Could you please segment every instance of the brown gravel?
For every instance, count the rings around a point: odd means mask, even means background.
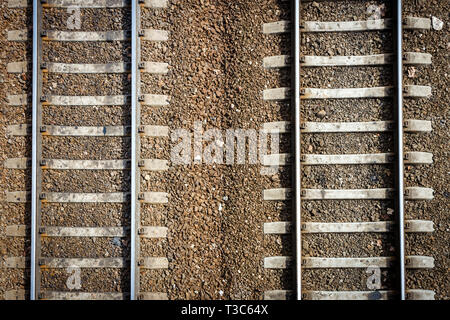
[[[121,42],[117,41],[109,42],[58,42],[52,41],[43,45],[43,51],[44,61],[63,63],[101,63],[124,62],[130,62],[131,47],[129,42]],[[82,55],[78,54],[81,52],[85,53]]]
[[[335,33],[312,33],[310,34],[306,33],[301,35],[301,53],[307,55],[365,55],[387,53],[392,52],[393,45],[392,34],[388,31],[377,31],[375,32],[362,32],[358,33],[344,32],[339,32],[337,36]],[[342,39],[349,39],[343,42]],[[351,46],[347,45],[351,42]]]
[[[45,159],[57,159],[63,156],[67,159],[77,160],[80,159],[100,160],[117,159],[129,159],[130,148],[129,145],[130,137],[48,137],[44,137],[43,148],[42,154]]]
[[[350,272],[345,269],[332,269],[325,270],[318,269],[314,270],[307,270],[303,272],[302,276],[304,280],[303,283],[303,291],[316,290],[319,286],[322,290],[329,291],[334,291],[337,289],[345,291],[367,291],[367,285],[366,280],[370,274],[367,274],[365,269],[357,269]],[[387,290],[395,286],[395,276],[393,273],[386,270],[381,270],[381,286],[380,290]]]
[[[128,240],[124,238],[88,237],[44,237],[41,241],[41,255],[45,257],[66,258],[102,258],[127,257],[129,254],[127,247]]]
[[[29,10],[11,10],[6,7],[7,1],[0,1],[0,45],[2,49],[0,53],[0,157],[1,164],[7,158],[24,156],[28,154],[29,139],[21,138],[10,138],[5,133],[6,125],[22,123],[30,116],[31,107],[8,107],[6,98],[6,94],[20,94],[28,91],[30,76],[7,74],[7,63],[13,61],[23,61],[27,58],[31,58],[31,46],[28,42],[12,43],[6,41],[7,30],[24,29],[31,25],[31,16]],[[29,256],[29,241],[25,239],[4,237],[3,232],[8,225],[29,223],[29,206],[25,204],[15,204],[0,202],[0,244],[0,262],[9,256]],[[25,288],[29,282],[29,270],[8,269],[0,268],[0,299],[3,299],[3,295],[6,290],[21,289]],[[0,166],[0,178],[1,192],[24,190],[28,184],[25,174],[17,174],[17,170],[8,170]]]
[[[78,112],[81,107],[71,106],[67,106],[62,109],[56,106],[49,106],[43,109],[43,116],[46,120],[46,124],[51,125],[64,125],[68,126],[72,125],[81,126],[112,126],[129,125],[131,120],[130,111],[129,106],[83,106],[82,108],[83,112]],[[102,119],[102,123],[99,123],[98,119]]]
[[[316,234],[306,237],[305,238],[302,244],[304,250],[302,254],[306,257],[310,257],[314,256],[321,257],[356,257],[388,256],[392,255],[395,249],[392,245],[394,242],[393,235],[379,233],[370,238],[363,234]]]
[[[311,1],[303,2],[301,7],[302,17],[309,21],[348,21],[367,20],[374,14],[367,9],[373,6],[381,7],[380,18],[386,18],[392,16],[391,9],[392,11],[391,3],[387,1],[323,1],[317,2]]]
[[[109,226],[113,227],[124,226],[129,226],[129,214],[130,210],[129,205],[120,203],[102,204],[91,203],[63,204],[45,203],[42,209],[42,224],[48,226],[77,226],[78,221],[81,219],[86,227],[105,227]]]
[[[165,124],[173,128],[185,128],[192,130],[194,121],[204,121],[204,127],[230,128],[258,128],[264,121],[289,120],[289,110],[285,104],[265,104],[261,98],[261,89],[289,84],[286,73],[275,73],[266,71],[260,66],[264,57],[280,49],[281,40],[261,34],[261,23],[286,17],[286,8],[280,9],[275,0],[255,6],[245,1],[234,2],[182,1],[172,5],[168,12],[144,10],[142,14],[143,27],[156,27],[170,30],[170,41],[161,45],[143,43],[142,60],[165,61],[172,67],[166,76],[142,76],[143,92],[171,95],[171,105],[167,108],[142,108],[142,124]],[[262,186],[271,179],[260,176],[258,166],[244,166],[203,165],[199,166],[176,166],[164,173],[148,173],[149,179],[142,187],[146,190],[163,188],[169,192],[169,204],[164,207],[159,206],[153,210],[163,217],[169,228],[168,248],[169,268],[168,277],[162,281],[151,281],[150,271],[141,277],[142,288],[148,288],[149,282],[157,288],[163,287],[168,293],[170,299],[240,299],[260,299],[266,285],[279,283],[277,279],[267,276],[262,267],[262,261],[265,254],[261,227],[266,218],[266,205],[261,198]],[[169,140],[148,138],[143,140],[142,156],[157,155],[167,160]],[[142,207],[143,223],[151,225],[150,214]],[[172,11],[183,14],[172,15]]]
[[[343,165],[328,166],[312,166],[310,167],[304,166],[302,174],[302,180],[305,185],[313,185],[318,188],[331,189],[359,189],[382,188],[389,188],[393,186],[394,180],[393,182],[392,167],[389,165],[361,165],[359,166]]]
[[[391,200],[378,201],[376,200],[350,200],[346,201],[340,200],[327,202],[319,201],[306,201],[302,203],[302,217],[304,222],[350,222],[359,221],[364,222],[393,220],[392,213],[389,215],[390,209],[394,208]]]
[[[89,193],[118,192],[128,192],[130,175],[129,171],[119,170],[45,170],[42,179],[43,190],[47,192],[84,192]]]
[[[82,270],[81,275],[81,282],[83,291],[90,292],[99,292],[99,287],[105,292],[129,292],[129,278],[130,272],[129,268],[119,269],[106,268],[100,269],[87,268]],[[66,287],[66,282],[69,274],[63,269],[48,269],[41,272],[42,291],[57,291]]]
[[[105,95],[121,95],[130,90],[131,86],[127,74],[99,74],[94,77],[91,75],[85,75],[73,74],[67,75],[63,74],[54,74],[50,73],[43,81],[46,89],[42,94],[49,95],[68,95],[67,88],[70,88],[72,92],[78,92],[84,95],[100,96]]]
[[[131,12],[129,8],[116,8],[94,9],[84,8],[80,10],[80,19],[82,23],[82,31],[100,31],[123,30],[131,30]],[[68,28],[67,21],[72,14],[65,8],[48,8],[44,10],[43,29],[46,30],[73,31]]]
[[[304,106],[301,111],[302,120],[307,121],[317,121],[318,115],[322,110],[326,113],[322,120],[329,122],[337,122],[350,121],[349,117],[351,117],[352,121],[362,122],[367,121],[376,121],[389,120],[393,118],[392,103],[391,99],[348,99],[344,100],[340,99],[330,100],[325,102],[320,100],[306,100],[302,101],[302,106]],[[305,136],[309,136],[309,134],[305,134]]]
[[[393,151],[392,140],[392,133],[350,133],[348,134],[340,133],[334,134],[303,134],[303,141],[302,151],[306,153],[341,154],[348,153],[364,153],[387,152]],[[315,120],[319,120],[317,117]]]
[[[323,79],[326,79],[328,83],[325,87],[330,88],[344,88],[348,87],[351,88],[356,86],[361,87],[369,87],[388,86],[392,85],[393,76],[391,67],[384,66],[382,67],[360,67],[354,68],[350,67],[331,67],[309,68],[303,68],[303,71],[301,85],[305,87],[319,88],[322,84]]]

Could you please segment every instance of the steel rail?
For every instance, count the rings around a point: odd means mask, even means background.
[[[138,124],[138,103],[137,99],[139,94],[138,90],[138,37],[139,7],[138,1],[132,1],[131,12],[131,19],[132,23],[131,38],[132,49],[131,56],[131,137],[131,200],[130,206],[131,210],[131,239],[130,270],[131,274],[130,279],[130,299],[133,300],[137,299],[139,280],[139,272],[137,264],[137,257],[138,245],[136,236],[139,225],[139,208],[140,204],[138,200],[138,184],[139,180],[138,157]]]
[[[294,271],[296,287],[296,296],[297,300],[302,300],[301,275],[301,263],[302,259],[301,250],[301,180],[300,171],[301,173],[300,150],[300,0],[293,0],[293,20],[294,32],[292,32],[294,39],[293,54],[294,60],[292,73],[293,75],[293,84],[294,88],[293,93],[293,120],[294,128],[293,132],[294,150],[294,168],[293,183],[294,187],[293,202],[293,208],[295,208],[295,214],[293,218],[295,222],[295,246],[294,244],[295,256]]]
[[[399,230],[398,238],[399,274],[400,299],[404,301],[406,297],[405,288],[405,260],[404,215],[404,174],[403,151],[403,85],[402,81],[403,71],[402,48],[402,0],[397,0],[396,5],[395,44],[396,48],[395,78],[396,90],[395,103],[396,107],[397,129],[396,139],[397,151],[397,205],[398,217],[397,215]]]
[[[37,43],[38,39],[37,20],[37,11],[38,1],[34,0],[33,3],[33,59],[32,82],[32,187],[31,194],[32,192],[31,207],[31,270],[30,299],[35,301],[35,285],[36,263],[35,265],[36,257],[36,199],[37,201],[36,186],[37,183],[36,178],[36,166],[37,154],[36,141],[37,125],[36,121],[37,113],[37,86],[36,88],[37,80]]]
[[[40,97],[42,90],[41,82],[42,74],[40,69],[41,57],[41,49],[42,43],[40,31],[41,29],[41,21],[42,5],[40,0],[33,0],[33,18],[32,59],[33,57],[32,66],[32,160],[31,193],[31,243],[30,262],[31,266],[30,275],[30,299],[35,300],[39,298],[40,284],[40,274],[38,268],[38,260],[40,253],[40,238],[38,238],[38,230],[40,223],[40,211],[39,194],[41,186],[39,185],[41,175],[39,163],[41,156],[41,134],[39,128],[41,124],[41,106]]]

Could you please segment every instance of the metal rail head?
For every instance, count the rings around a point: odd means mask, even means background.
[[[136,235],[139,227],[139,210],[140,202],[138,201],[139,187],[139,170],[138,166],[139,150],[138,132],[139,106],[138,98],[139,92],[138,81],[139,44],[138,31],[140,19],[139,14],[139,5],[138,1],[132,1],[131,13],[132,17],[132,32],[131,36],[132,44],[131,67],[131,155],[131,202],[130,206],[131,210],[131,249],[130,270],[131,274],[130,279],[130,299],[133,300],[137,299],[139,292],[139,272],[137,264],[138,259],[139,245]]]
[[[294,38],[293,40],[292,55],[294,59],[292,74],[293,80],[293,92],[294,92],[292,100],[293,110],[293,120],[294,128],[293,132],[294,150],[294,173],[292,182],[294,187],[293,204],[295,214],[293,218],[295,222],[294,246],[295,254],[294,272],[295,278],[296,296],[297,300],[302,300],[301,279],[301,263],[302,259],[301,244],[301,205],[300,156],[300,0],[293,0],[292,8],[294,32],[292,32]]]
[[[404,187],[403,182],[404,175],[403,152],[403,85],[402,81],[403,73],[402,48],[402,0],[396,0],[396,20],[395,29],[396,59],[395,68],[396,94],[395,98],[397,121],[397,133],[396,137],[397,151],[397,189],[398,193],[397,200],[398,217],[397,215],[399,230],[398,237],[399,275],[399,282],[400,296],[401,300],[405,300],[405,250],[404,227]]]
[[[32,54],[33,61],[32,66],[32,159],[31,213],[31,245],[30,262],[31,266],[30,275],[30,299],[35,301],[38,297],[40,289],[40,274],[38,265],[38,261],[40,254],[40,239],[38,236],[38,230],[40,223],[40,204],[39,195],[41,188],[40,182],[41,174],[39,163],[41,159],[41,134],[39,128],[42,124],[41,117],[41,104],[40,97],[42,93],[42,73],[40,68],[42,41],[41,37],[42,13],[42,6],[41,1],[34,0],[33,3],[33,34],[32,43],[33,47]]]

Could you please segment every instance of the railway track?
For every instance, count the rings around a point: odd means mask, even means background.
[[[285,299],[289,298],[321,300],[326,299],[434,299],[434,292],[423,288],[406,288],[405,282],[407,269],[434,268],[434,259],[430,256],[412,256],[405,253],[405,232],[418,233],[434,231],[433,221],[405,219],[404,201],[425,201],[433,199],[433,189],[416,186],[404,188],[404,165],[431,165],[433,155],[427,152],[405,151],[402,144],[409,134],[424,134],[432,129],[431,121],[403,118],[403,99],[421,99],[425,102],[431,94],[431,86],[403,85],[403,65],[430,65],[432,56],[425,52],[403,52],[402,47],[402,34],[411,30],[431,30],[430,18],[402,16],[401,1],[396,1],[392,17],[372,17],[368,20],[344,19],[338,21],[308,20],[301,14],[323,7],[325,2],[293,1],[291,21],[277,21],[264,24],[262,30],[268,37],[290,32],[292,37],[292,54],[266,57],[262,64],[268,69],[291,68],[291,87],[264,89],[263,99],[267,101],[291,101],[292,121],[267,123],[263,127],[268,131],[292,135],[293,153],[266,156],[265,165],[293,165],[293,181],[289,188],[265,189],[262,195],[265,201],[292,201],[292,221],[270,222],[264,224],[264,234],[277,236],[293,234],[295,249],[291,256],[269,256],[263,259],[265,269],[293,269],[294,285],[290,288],[266,291],[264,299]],[[344,79],[349,74],[350,80],[356,69],[369,66],[373,69],[363,69],[384,81],[375,68],[390,68],[389,83],[375,86],[366,86],[353,79],[348,87],[340,87],[331,81],[333,77],[316,70],[324,69],[331,73],[335,68]],[[346,121],[317,121],[328,114],[324,109],[312,117],[307,108],[317,108],[317,101],[332,114],[339,114],[339,108],[355,105],[376,112],[368,119],[359,122],[356,114],[334,116],[350,119]],[[314,35],[331,35],[346,44],[345,52],[360,53],[352,55],[335,54],[335,40],[320,44],[320,51],[331,52],[326,55],[305,54],[302,48]],[[376,33],[389,34],[394,39],[387,52],[379,52],[372,41]],[[391,250],[378,250],[378,255],[358,248],[368,240],[382,247],[385,241],[391,244]],[[349,183],[334,183],[334,176],[351,178],[360,188],[345,188]],[[317,246],[333,243],[333,248],[319,250],[320,254],[305,249],[306,242]],[[342,275],[346,276],[331,290],[324,289],[324,279],[334,279]],[[355,290],[349,290],[345,280],[351,274],[362,284]],[[316,137],[320,137],[322,153],[312,153],[314,146],[304,147]],[[310,85],[319,82],[312,76],[315,72],[328,79],[324,85]],[[364,12],[366,2],[346,1]],[[386,168],[394,179],[379,177]],[[372,172],[373,181],[364,181],[366,172]],[[345,149],[356,150],[351,153],[331,153]],[[387,135],[387,143],[379,143],[381,135]],[[359,41],[356,34],[364,36],[364,48]],[[307,121],[299,115],[309,118],[314,117],[315,121]],[[380,213],[371,218],[370,211]],[[371,147],[361,146],[367,140]],[[369,153],[361,153],[367,149],[375,150]],[[351,255],[352,249],[360,255]],[[330,3],[336,5],[344,1]],[[326,214],[330,209],[334,214]]]
[[[46,1],[33,1],[9,0],[10,10],[27,10],[33,14],[33,31],[31,35],[25,30],[9,30],[8,41],[33,41],[33,61],[15,61],[8,64],[8,73],[32,73],[32,94],[9,95],[8,100],[10,106],[25,106],[32,103],[32,122],[8,126],[7,131],[10,137],[32,136],[32,157],[6,159],[5,168],[20,170],[31,170],[31,190],[13,190],[6,193],[6,202],[30,204],[31,220],[31,231],[24,225],[10,225],[5,232],[7,237],[25,237],[31,232],[31,256],[8,257],[4,263],[7,268],[31,269],[30,291],[14,290],[4,293],[7,299],[93,299],[167,299],[167,293],[141,289],[140,274],[148,270],[168,269],[168,259],[164,256],[153,256],[139,248],[142,241],[158,241],[167,237],[167,227],[141,224],[140,209],[143,204],[159,206],[168,202],[167,192],[141,189],[141,172],[168,170],[168,161],[164,159],[145,159],[140,156],[140,137],[168,137],[168,126],[142,125],[140,121],[140,105],[147,107],[163,107],[169,104],[169,96],[142,92],[140,74],[165,75],[168,71],[168,65],[162,61],[143,61],[140,48],[150,42],[166,41],[169,35],[166,30],[142,29],[140,20],[141,10],[166,10],[168,1],[160,0],[130,1],[121,0],[99,1],[50,0]],[[105,22],[110,30],[98,30],[97,18]],[[81,23],[81,12],[88,25]],[[66,27],[64,17],[70,16]],[[85,217],[94,212],[95,216]],[[59,88],[58,83],[66,84]]]

